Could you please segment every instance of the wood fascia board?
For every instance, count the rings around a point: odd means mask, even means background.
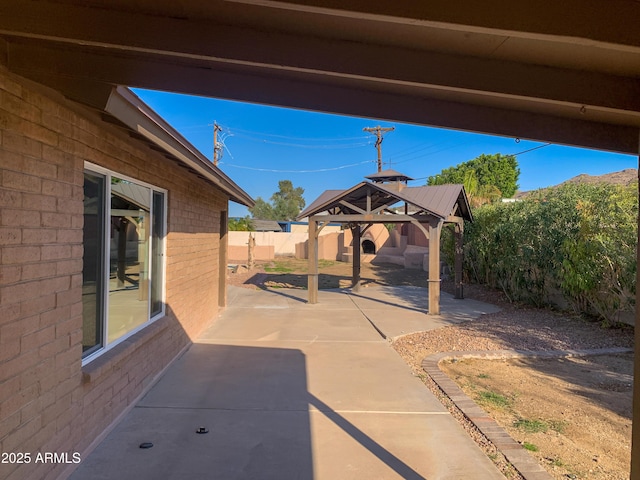
[[[612,111],[604,120],[591,120],[586,116],[574,115],[572,108],[555,105],[551,110],[539,109],[539,103],[521,104],[508,108],[490,103],[473,103],[472,98],[453,101],[432,97],[422,91],[397,90],[393,85],[370,85],[349,81],[323,83],[321,78],[298,76],[291,78],[283,74],[269,75],[253,70],[232,70],[202,65],[184,64],[148,57],[110,56],[88,51],[69,52],[52,46],[12,45],[10,47],[9,69],[27,77],[52,78],[59,75],[66,79],[78,73],[77,65],[82,63],[84,73],[96,81],[207,96],[341,114],[376,117],[387,121],[400,121],[583,147],[637,155],[639,145],[637,112]],[[301,82],[307,82],[305,89],[296,88]]]
[[[512,37],[545,39],[577,44],[620,44],[620,48],[631,47],[640,47],[640,38],[633,32],[637,25],[635,21],[640,15],[640,6],[631,1],[597,2],[586,4],[581,0],[522,2],[515,4],[509,0],[486,0],[479,9],[475,0],[458,0],[454,7],[447,0],[433,0],[429,2],[365,2],[351,0],[227,0],[234,3],[263,6],[329,16],[376,21],[409,26],[417,25],[436,28],[443,28],[468,32],[499,34]],[[597,21],[599,29],[592,26]],[[571,17],[574,21],[566,22]],[[576,17],[583,21],[575,21]]]
[[[227,194],[235,201],[251,208],[255,203],[249,195],[238,187],[229,179],[214,170],[214,166],[198,151],[188,143],[185,139],[154,112],[140,101],[134,94],[127,89],[120,87],[114,88],[107,102],[105,111],[129,127],[135,133],[147,139],[160,149],[170,154],[195,171],[205,179],[210,181]]]
[[[189,20],[73,5],[5,0],[0,6],[0,34],[57,42],[79,48],[92,47],[120,54],[149,55],[164,57],[171,61],[184,60],[282,72],[286,71],[328,77],[380,82],[389,84],[422,86],[429,88],[473,92],[478,95],[518,97],[550,102],[573,103],[578,108],[585,104],[590,108],[640,112],[640,87],[636,79],[596,72],[582,71],[502,60],[419,50],[387,45],[372,46],[366,43],[291,33],[283,33],[199,20]],[[418,64],[430,64],[430,69],[415,69]],[[256,44],[270,48],[255,48]],[[385,62],[378,62],[384,56]]]

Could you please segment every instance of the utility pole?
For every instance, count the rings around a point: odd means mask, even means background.
[[[383,139],[383,132],[387,132],[395,130],[395,127],[384,127],[379,126],[375,127],[368,127],[363,129],[363,131],[371,133],[375,133],[376,137],[377,137],[376,141],[375,146],[377,150],[377,156],[378,154],[377,162],[378,172],[382,172],[382,161],[381,146]]]
[[[214,121],[213,128],[214,126],[213,139],[213,162],[214,166],[218,166],[218,161],[221,157],[220,153],[222,149],[222,145],[218,143],[217,138],[217,133],[222,130],[220,126]]]

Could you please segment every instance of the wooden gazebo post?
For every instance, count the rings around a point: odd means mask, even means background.
[[[454,263],[454,267],[455,299],[464,299],[463,284],[463,244],[464,222],[465,221],[461,220],[455,224],[455,229],[454,240],[455,244]]]
[[[443,221],[440,219],[432,219],[429,223],[429,268],[428,291],[429,299],[428,314],[433,315],[440,315],[440,237]]]
[[[308,257],[308,303],[312,304],[316,304],[318,300],[318,236],[317,221],[310,216],[309,221]]]
[[[352,288],[355,292],[359,291],[360,287],[361,263],[361,228],[360,224],[357,224],[351,228],[353,240],[352,241],[353,248],[352,267]]]

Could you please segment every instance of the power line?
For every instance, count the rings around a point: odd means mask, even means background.
[[[445,144],[449,141],[444,139],[444,141],[433,143],[424,143],[412,146],[408,148],[399,151],[391,155],[394,159],[400,158],[415,154],[419,152]]]
[[[548,143],[534,147],[530,149],[519,152],[515,154],[509,154],[509,156],[515,156],[522,155],[526,153],[546,147],[552,145],[551,141],[550,143],[549,141]]]
[[[542,145],[537,146],[520,152],[512,154],[507,154],[504,156],[511,156],[515,157],[546,147],[552,145],[552,144],[553,143],[549,142]],[[431,176],[426,176],[424,177],[413,178],[414,181],[419,180],[427,179]],[[461,163],[465,163],[467,162],[463,162]]]
[[[258,168],[238,165],[228,164],[224,164],[232,167],[239,168],[249,170],[266,172],[281,173],[316,173],[320,172],[333,171],[352,167],[357,166],[368,163],[372,163],[372,160],[357,163],[335,167],[319,169],[309,170],[282,170],[276,169]]]
[[[290,140],[309,141],[307,140],[316,141],[324,141],[349,140],[361,140],[369,138],[368,136],[346,137],[318,137],[314,138],[289,136],[285,135],[251,131],[234,127],[232,132],[235,134],[251,135],[268,137],[272,137]],[[226,129],[231,132],[231,129],[227,128]]]
[[[460,147],[473,142],[473,140],[469,140],[464,142],[459,143],[435,150],[430,152],[406,159],[399,161],[393,162],[398,164],[421,159],[427,156],[431,156],[441,152],[449,150]],[[441,142],[441,143],[434,145],[434,147],[442,144],[447,142]],[[398,158],[396,157],[392,157],[393,159]],[[417,151],[416,151],[412,153],[417,153]]]
[[[251,140],[256,141],[260,143],[282,146],[298,148],[309,149],[338,149],[357,148],[365,146],[370,145],[370,142],[366,142],[345,144],[331,144],[319,145],[301,144],[282,142],[268,141],[270,140],[250,139]],[[238,135],[236,136],[242,137],[242,135]]]

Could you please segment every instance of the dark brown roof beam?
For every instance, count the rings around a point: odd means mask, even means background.
[[[378,207],[371,211],[372,214],[378,214],[384,211],[388,211],[387,210],[389,207],[390,206],[386,203]]]
[[[346,200],[342,200],[341,199],[340,204],[354,211],[364,215],[368,213],[369,209],[366,211],[349,202],[346,201]]]

